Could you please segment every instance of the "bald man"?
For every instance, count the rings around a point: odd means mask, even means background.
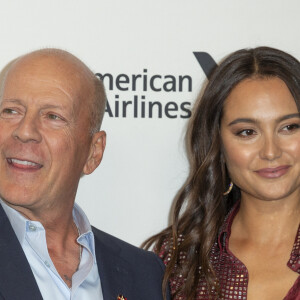
[[[143,251],[92,227],[82,209],[74,203],[80,177],[91,173],[99,166],[104,152],[106,136],[105,132],[99,130],[104,112],[106,96],[101,82],[79,59],[67,52],[56,49],[43,49],[23,56],[15,60],[7,69],[2,84],[0,96],[0,212],[0,299],[13,300],[56,299],[153,300],[162,299],[162,284],[163,268],[161,261],[152,253]]]

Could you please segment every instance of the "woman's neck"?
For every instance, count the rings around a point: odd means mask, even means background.
[[[285,199],[268,201],[270,200],[262,200],[256,199],[247,195],[242,195],[242,197],[239,211],[233,222],[232,228],[235,233],[237,233],[251,241],[262,244],[272,242],[272,244],[281,243],[286,240],[294,238],[299,226],[300,218],[300,198],[292,197]]]

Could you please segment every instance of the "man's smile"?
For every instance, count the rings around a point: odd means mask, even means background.
[[[27,160],[20,159],[14,158],[7,158],[7,161],[9,165],[15,168],[26,170],[35,170],[39,169],[43,167],[44,166],[38,163]]]

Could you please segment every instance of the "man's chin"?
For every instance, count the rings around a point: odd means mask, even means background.
[[[22,191],[17,191],[17,189],[14,189],[14,190],[10,192],[6,190],[4,193],[0,193],[0,198],[8,205],[16,209],[16,207],[30,207],[34,206],[34,203],[37,202],[33,197],[33,193],[28,192],[30,191],[25,191],[25,189],[21,190]]]

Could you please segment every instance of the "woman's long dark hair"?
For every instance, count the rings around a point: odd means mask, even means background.
[[[267,47],[260,47],[252,49],[242,49],[231,54],[215,69],[202,95],[197,99],[187,134],[187,148],[190,160],[190,174],[186,182],[180,191],[175,204],[172,219],[172,225],[144,242],[143,246],[147,249],[154,246],[155,251],[159,253],[164,243],[169,246],[164,250],[163,259],[171,253],[171,257],[167,264],[163,284],[165,290],[170,279],[181,274],[185,280],[183,284],[176,293],[183,295],[186,299],[191,300],[195,298],[199,280],[205,280],[209,288],[214,288],[218,290],[218,282],[210,261],[210,252],[226,215],[240,196],[240,190],[234,186],[233,190],[227,197],[222,194],[228,189],[229,180],[222,154],[222,144],[220,134],[220,123],[224,102],[236,85],[247,78],[262,78],[277,77],[284,81],[294,98],[300,112],[300,66],[299,61],[290,55],[279,50]],[[183,252],[185,256],[184,264],[179,259]]]

